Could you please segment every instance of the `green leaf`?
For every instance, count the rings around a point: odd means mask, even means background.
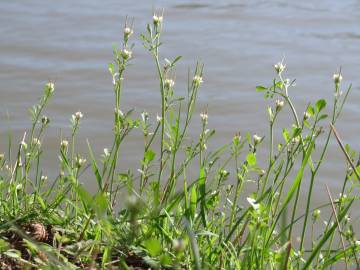
[[[308,112],[310,116],[314,116],[315,112],[313,107],[310,105],[309,105],[307,109],[307,114]]]
[[[108,202],[106,194],[103,192],[99,192],[96,196],[94,202],[94,209],[98,218],[101,218],[105,216],[107,212]]]
[[[156,154],[155,153],[152,149],[148,149],[145,154],[144,157],[145,163],[147,164],[154,160]]]
[[[196,210],[197,202],[197,194],[196,185],[194,185],[191,190],[190,199],[190,212],[192,220],[194,219]]]
[[[152,257],[154,257],[158,256],[162,252],[162,248],[161,243],[158,239],[152,238],[154,239],[149,239],[144,242],[144,246]]]
[[[80,185],[76,187],[77,194],[78,194],[83,203],[86,208],[90,208],[92,205],[93,200],[92,196]]]
[[[173,61],[171,64],[173,67],[175,63],[179,61],[182,57],[183,56],[177,56]]]
[[[323,99],[321,99],[317,101],[315,105],[315,108],[316,112],[320,112],[326,105],[326,101]]]
[[[109,63],[108,65],[108,69],[111,74],[114,75],[115,71],[114,64],[113,63]]]
[[[262,92],[267,90],[269,88],[267,88],[263,86],[259,85],[257,86],[256,87],[256,91],[258,92]]]
[[[204,167],[201,167],[200,171],[199,182],[199,187],[201,202],[201,213],[202,222],[205,228],[207,226],[206,223],[206,204],[205,200],[206,194],[206,178],[205,171]]]
[[[319,121],[327,118],[329,116],[327,114],[323,114],[319,117],[318,121],[319,119]]]
[[[254,153],[249,153],[246,158],[246,160],[250,166],[252,166],[256,165],[257,161],[256,156]]]
[[[94,173],[97,181],[98,187],[101,191],[103,188],[102,178],[101,176],[97,165],[96,160],[93,153],[92,149],[88,140],[87,141],[88,147],[91,159],[92,167]]]
[[[285,128],[284,127],[282,134],[284,138],[286,143],[288,143],[290,139],[290,135],[287,129]]]

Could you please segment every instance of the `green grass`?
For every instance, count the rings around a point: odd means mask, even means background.
[[[77,153],[76,142],[83,139],[77,137],[82,117],[81,111],[71,117],[70,137],[59,139],[59,175],[54,179],[48,179],[42,173],[42,141],[51,121],[44,114],[48,102],[56,91],[53,83],[47,83],[38,104],[31,109],[32,124],[17,147],[10,135],[8,151],[0,156],[0,269],[249,269],[359,269],[360,244],[355,235],[355,222],[348,215],[358,198],[360,166],[356,152],[343,144],[335,127],[351,88],[342,95],[341,72],[334,74],[334,97],[329,106],[323,99],[308,104],[303,113],[298,113],[290,95],[294,81],[285,79],[286,66],[282,62],[275,65],[276,78],[266,86],[257,86],[256,91],[262,93],[272,106],[267,107],[269,119],[269,134],[265,136],[235,134],[232,141],[222,146],[210,145],[216,131],[208,129],[208,113],[204,110],[200,115],[201,126],[198,138],[190,138],[189,130],[194,114],[199,89],[202,83],[203,66],[199,63],[189,75],[186,97],[176,95],[175,68],[181,57],[160,62],[161,37],[163,24],[162,15],[157,15],[140,38],[153,59],[159,83],[161,115],[155,117],[143,112],[136,117],[138,112],[121,112],[124,75],[132,59],[132,25],[125,24],[123,42],[120,47],[114,47],[114,62],[108,65],[113,81],[115,100],[112,146],[99,157],[95,156],[88,142],[88,153]],[[314,205],[313,198],[321,165],[326,161],[326,151],[335,134],[347,168],[344,173],[341,195],[336,196],[328,189],[328,202],[322,205]],[[119,171],[118,161],[127,138],[136,128],[143,134],[144,146],[139,171]],[[82,173],[90,170],[97,192],[89,193],[82,183]],[[277,120],[280,114],[288,115],[293,124],[286,128]],[[260,157],[256,154],[262,146],[267,139],[267,154]],[[282,138],[274,137],[276,129],[282,130]]]

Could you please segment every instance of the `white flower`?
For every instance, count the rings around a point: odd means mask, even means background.
[[[60,144],[60,145],[62,148],[66,148],[68,145],[70,143],[66,140],[62,140]]]
[[[253,135],[254,144],[257,144],[261,142],[262,138],[263,137],[261,137],[256,134]]]
[[[86,159],[84,159],[78,156],[75,161],[76,162],[76,166],[79,168],[85,164],[86,163]]]
[[[162,117],[158,115],[156,117],[157,122],[161,122],[162,121]]]
[[[279,75],[285,70],[286,66],[287,65],[283,64],[283,62],[280,62],[276,64],[275,63],[274,67],[276,71]]]
[[[341,73],[336,73],[333,75],[333,79],[335,84],[339,84],[342,80],[342,76]]]
[[[40,140],[37,138],[33,138],[33,144],[37,146],[40,146],[41,144]]]
[[[103,149],[104,153],[105,158],[106,157],[110,156],[110,153],[108,148],[105,148]]]
[[[124,30],[124,35],[127,37],[131,36],[133,33],[133,29],[132,29],[129,27],[125,27]]]
[[[22,148],[27,149],[27,143],[25,141],[21,141],[20,144]]]
[[[252,207],[256,210],[258,210],[260,206],[257,202],[256,204],[256,200],[252,198],[248,197],[247,200]]]
[[[41,177],[41,181],[45,181],[49,178],[47,176],[43,175]]]
[[[82,117],[83,119],[83,114],[79,111],[74,114],[72,116],[73,121],[79,121]]]
[[[197,75],[196,74],[193,78],[193,82],[195,86],[199,86],[202,82],[203,84],[203,80],[201,76]]]
[[[208,120],[208,116],[207,112],[203,111],[205,112],[200,113],[200,117],[202,121],[202,122],[206,124]]]
[[[122,117],[124,117],[124,113],[119,109],[114,108],[116,109],[114,109],[115,115]]]
[[[277,111],[281,110],[284,105],[285,104],[283,100],[276,100],[275,105],[276,103],[276,111]]]
[[[153,17],[153,22],[155,26],[156,24],[156,26],[162,23],[163,19],[164,18],[160,15],[158,15],[154,14]]]
[[[146,122],[148,120],[149,114],[148,113],[144,111],[144,112],[141,113],[141,117],[143,122]]]
[[[166,79],[164,82],[165,87],[168,88],[172,88],[175,84],[174,80],[170,79]]]
[[[49,94],[53,93],[55,88],[54,87],[54,83],[52,82],[48,82],[45,87],[46,91],[45,89],[46,93],[51,93]]]
[[[132,51],[125,49],[123,50],[122,50],[121,54],[124,60],[130,59],[132,56]]]

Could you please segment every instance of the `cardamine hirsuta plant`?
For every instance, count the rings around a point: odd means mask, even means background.
[[[215,131],[208,128],[209,115],[206,109],[202,111],[199,118],[194,114],[199,89],[203,83],[203,65],[199,63],[189,72],[186,96],[178,96],[176,90],[176,64],[182,57],[162,60],[160,50],[162,45],[163,14],[155,14],[140,37],[145,48],[152,57],[160,91],[159,115],[151,115],[146,112],[123,111],[122,94],[127,70],[133,58],[133,25],[125,22],[122,45],[113,48],[114,60],[109,66],[114,92],[113,143],[99,158],[94,154],[89,142],[87,154],[77,150],[78,134],[83,115],[79,110],[70,117],[71,129],[59,139],[59,171],[56,178],[48,179],[42,167],[44,134],[51,124],[49,118],[45,116],[46,105],[56,91],[54,83],[47,83],[38,104],[31,109],[31,125],[17,146],[9,136],[9,149],[0,155],[0,269],[290,269],[360,269],[360,243],[356,236],[357,221],[349,215],[358,200],[360,166],[358,154],[341,140],[335,126],[352,87],[343,88],[341,71],[334,74],[334,95],[329,104],[323,99],[310,103],[298,113],[290,94],[295,81],[285,77],[286,67],[283,61],[275,65],[275,78],[266,85],[256,87],[269,101],[268,113],[269,133],[262,136],[243,132],[234,134],[233,140],[222,146],[210,145]],[[313,199],[320,168],[326,161],[326,155],[329,144],[335,139],[344,158],[340,160],[347,169],[343,173],[341,195],[334,194],[327,186],[328,202],[315,206]],[[143,139],[142,157],[136,170],[119,171],[119,158],[122,154],[122,146],[133,132],[141,132]],[[93,176],[85,182],[93,181],[97,188],[95,193],[90,193],[82,181],[85,170]],[[200,121],[199,136],[193,139],[189,134],[191,121]],[[280,114],[288,115],[292,124],[286,127],[277,119]],[[265,147],[267,155],[257,156],[258,149]],[[282,130],[282,137],[274,136],[276,130]]]

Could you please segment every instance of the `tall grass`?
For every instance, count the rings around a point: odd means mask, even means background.
[[[10,136],[8,153],[0,155],[0,252],[0,269],[230,269],[359,269],[359,242],[355,235],[354,224],[349,215],[353,202],[360,200],[355,195],[359,186],[359,159],[348,145],[344,146],[335,127],[351,88],[342,95],[342,71],[334,75],[334,97],[327,111],[327,101],[321,99],[306,106],[305,113],[298,113],[290,94],[295,81],[285,78],[286,67],[283,62],[274,65],[276,77],[268,85],[255,87],[274,105],[267,107],[270,133],[266,136],[235,134],[232,141],[223,146],[207,147],[216,131],[208,129],[208,111],[200,113],[201,126],[198,138],[189,138],[189,128],[194,115],[198,91],[203,81],[203,65],[199,63],[189,74],[186,97],[176,96],[175,66],[182,57],[161,61],[163,14],[153,15],[153,22],[147,25],[145,32],[140,38],[153,59],[159,83],[161,114],[155,117],[143,112],[136,118],[133,111],[122,111],[122,96],[124,76],[132,59],[132,24],[125,23],[122,43],[113,49],[114,61],[109,65],[115,96],[113,134],[113,144],[97,158],[88,142],[88,161],[76,149],[77,135],[83,115],[80,111],[71,116],[70,136],[59,140],[59,175],[53,180],[40,173],[43,150],[41,144],[50,121],[44,114],[47,103],[55,92],[54,82],[47,83],[38,104],[31,109],[32,123],[30,131],[25,132],[22,140],[14,150]],[[313,204],[314,189],[334,131],[344,156],[344,163],[349,169],[345,171],[341,194],[337,196],[328,188],[329,203],[318,205]],[[143,154],[138,171],[119,172],[118,162],[123,144],[134,129],[142,131],[144,142]],[[91,170],[97,190],[94,194],[88,192],[82,183],[82,172]],[[260,164],[257,152],[267,138],[269,147]],[[279,114],[288,114],[293,125],[285,128],[278,119]],[[274,137],[275,129],[282,129],[282,138]],[[193,178],[189,172],[195,168],[197,177]]]

